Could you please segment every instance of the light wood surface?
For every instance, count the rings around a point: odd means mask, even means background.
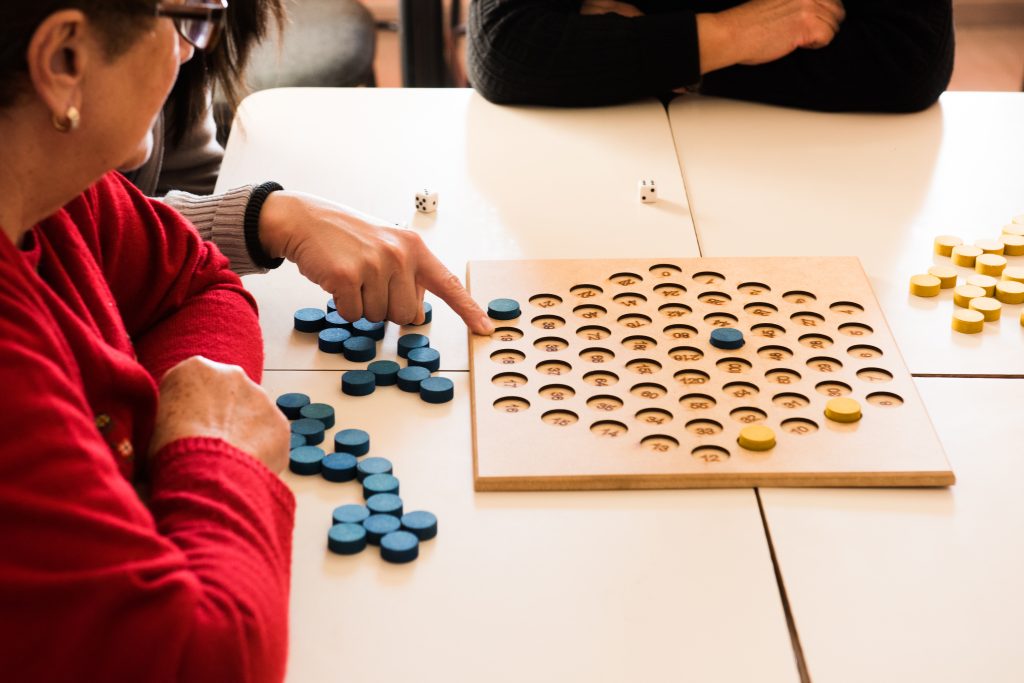
[[[822,114],[712,98],[682,97],[671,102],[670,118],[703,256],[780,255],[853,255],[861,258],[909,368],[915,374],[1024,375],[1024,330],[1019,323],[1020,306],[1013,306],[999,323],[988,323],[982,334],[966,335],[951,331],[952,303],[949,291],[932,300],[909,296],[909,277],[949,260],[932,254],[932,239],[941,234],[959,235],[967,241],[996,237],[1011,217],[1024,211],[1024,93],[945,93],[936,107],[911,115]]]
[[[416,230],[454,273],[463,277],[470,258],[601,258],[658,254],[687,257],[699,255],[664,107],[654,100],[608,108],[580,110],[493,106],[468,89],[285,89],[259,92],[241,104],[217,188],[274,179],[289,189],[313,193],[354,207],[363,212]],[[291,316],[298,307],[323,305],[328,297],[287,264],[271,276],[245,278],[260,304],[268,369],[329,369],[353,366],[340,357],[315,353],[315,338],[297,338],[291,331]],[[468,370],[465,328],[447,306],[437,305],[432,333],[446,369]],[[414,210],[414,193],[426,187],[439,193],[438,212],[421,215]],[[651,177],[659,183],[659,202],[645,205],[638,200],[637,180]]]
[[[1024,650],[1019,646],[1024,608],[1024,556],[1019,539],[1024,538],[1024,508],[1019,483],[1024,475],[1018,427],[1014,421],[1024,396],[1024,379],[953,379],[923,378],[916,381],[957,475],[957,485],[947,490],[829,490],[761,489],[761,497],[811,679],[829,683],[870,681],[901,682],[1019,681],[1024,670]]]
[[[473,493],[468,372],[446,374],[455,382],[455,401],[433,406],[392,386],[368,397],[354,398],[340,395],[337,372],[270,372],[265,373],[264,386],[272,396],[297,390],[336,407],[339,429],[358,426],[371,434],[371,455],[388,457],[393,462],[407,509],[429,509],[439,517],[439,536],[422,544],[420,559],[409,565],[387,565],[372,546],[357,556],[332,556],[325,547],[333,507],[362,500],[358,485],[286,473],[283,477],[298,499],[293,556],[289,681],[391,681],[395,680],[469,682],[678,680],[795,681],[798,676],[756,500],[750,490],[536,493]]]

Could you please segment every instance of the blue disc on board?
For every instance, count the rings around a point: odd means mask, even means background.
[[[381,555],[384,560],[393,563],[405,563],[413,561],[418,557],[419,549],[419,539],[412,533],[400,530],[385,535],[380,539]]]
[[[344,351],[343,343],[351,337],[351,332],[340,327],[329,327],[320,331],[318,335],[318,347],[321,352],[337,354]]]
[[[371,515],[361,523],[367,533],[367,539],[369,543],[379,545],[382,537],[388,534],[399,530],[401,525],[399,518],[392,515]]]
[[[298,447],[302,446],[307,445],[306,439],[302,434],[290,433],[290,441],[289,450],[292,450]]]
[[[326,328],[339,328],[348,331],[351,335],[352,329],[352,323],[343,317],[337,312],[337,311],[333,311],[328,313],[325,319]]]
[[[344,482],[353,480],[356,476],[357,461],[355,456],[348,453],[332,453],[324,456],[321,466],[321,473],[324,479],[334,482]]]
[[[357,504],[346,504],[337,507],[333,510],[332,519],[334,524],[345,523],[361,524],[366,518],[370,516],[370,512],[366,506]]]
[[[717,328],[712,331],[710,337],[710,343],[717,348],[731,350],[741,348],[745,342],[742,332],[738,329],[725,327],[726,328]]]
[[[394,471],[392,464],[388,459],[380,457],[371,457],[363,460],[357,465],[357,479],[361,482],[367,477],[376,474],[390,474]]]
[[[367,531],[361,524],[341,523],[332,526],[328,534],[328,547],[330,551],[339,554],[348,555],[355,554],[363,550],[367,544]]]
[[[300,411],[302,407],[310,403],[310,399],[308,395],[301,393],[288,393],[280,395],[276,400],[276,405],[288,419],[292,420],[300,418]]]
[[[369,497],[366,502],[366,506],[372,514],[389,514],[400,518],[403,514],[403,501],[397,494],[385,493],[380,493]],[[375,475],[378,476],[390,476],[388,475]]]
[[[430,343],[428,337],[422,334],[414,333],[399,336],[397,343],[397,355],[402,358],[407,358],[410,351],[418,348],[429,347]]]
[[[367,370],[374,374],[376,386],[392,386],[397,384],[397,376],[401,367],[397,362],[389,360],[380,360],[372,362],[367,366]]]
[[[423,367],[417,366],[409,366],[400,370],[397,374],[397,383],[400,390],[408,392],[418,392],[422,381],[430,377],[430,371]]]
[[[414,348],[408,352],[407,358],[409,366],[419,367],[423,367],[432,372],[438,371],[440,367],[440,353],[435,349],[428,347]]]
[[[385,335],[386,322],[372,322],[364,318],[362,318],[352,323],[352,327],[354,334],[356,334],[368,337],[376,341],[381,341]]]
[[[373,373],[365,370],[352,370],[343,373],[341,380],[341,388],[343,393],[353,396],[365,396],[373,393],[375,389],[375,377]]]
[[[400,490],[400,484],[398,478],[389,473],[378,473],[365,476],[362,480],[364,498],[368,499],[373,496],[379,494],[393,494],[398,495]]]
[[[401,523],[403,529],[414,534],[422,541],[429,540],[437,535],[437,519],[435,515],[427,511],[412,511],[401,516]]]
[[[426,325],[432,322],[432,305],[428,302],[423,302],[424,317],[424,321],[419,324],[412,324],[409,326],[419,326]]]
[[[298,310],[294,314],[294,329],[301,332],[318,332],[324,328],[326,315],[325,311],[317,308],[303,308]]]
[[[366,336],[354,336],[343,342],[343,354],[346,359],[353,362],[366,362],[372,360],[376,355],[376,344],[374,340]]]
[[[429,377],[421,382],[420,389],[420,396],[424,402],[436,404],[445,403],[451,401],[454,396],[454,386],[453,381],[445,377]]]
[[[359,429],[345,429],[336,433],[334,437],[334,448],[335,452],[342,452],[351,454],[355,456],[360,456],[366,454],[370,448],[370,436],[366,431]]]
[[[321,464],[324,457],[324,451],[316,446],[301,446],[291,451],[289,457],[289,468],[293,473],[301,475],[313,475],[319,473],[321,469]]]
[[[322,403],[312,403],[301,408],[300,413],[301,418],[312,419],[319,420],[327,430],[335,425],[335,412],[332,406]]]
[[[497,320],[511,320],[517,318],[521,315],[520,307],[518,302],[512,299],[504,298],[499,298],[491,301],[488,305],[488,316]]]
[[[323,441],[325,429],[323,423],[319,420],[307,418],[301,418],[291,423],[291,429],[292,433],[300,434],[305,437],[308,445],[317,445]]]

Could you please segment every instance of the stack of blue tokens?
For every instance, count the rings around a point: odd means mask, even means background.
[[[300,408],[300,417],[306,419],[312,419],[320,421],[327,430],[335,425],[335,412],[332,406],[322,403],[311,403]]]
[[[320,420],[307,418],[301,418],[291,423],[291,432],[304,436],[308,445],[317,445],[323,441],[325,429],[324,424]]]
[[[366,500],[366,508],[373,514],[390,514],[395,516],[401,518],[403,514],[403,501],[397,494],[389,493],[379,493],[371,496]],[[389,475],[374,475],[377,476],[391,476]]]
[[[352,323],[352,329],[354,334],[367,337],[375,341],[379,341],[384,338],[386,329],[386,322],[372,322],[363,318]]]
[[[400,358],[408,358],[411,350],[420,348],[429,347],[429,338],[424,335],[416,333],[411,333],[400,336],[397,343],[397,353]]]
[[[350,339],[351,335],[349,331],[339,327],[327,327],[319,332],[318,339],[318,346],[319,350],[325,353],[339,354],[344,352],[344,342]]]
[[[370,446],[370,436],[366,431],[359,429],[350,429],[339,430],[334,436],[335,452],[342,452],[351,454],[355,456],[362,456],[369,452]]]
[[[302,446],[307,445],[306,440],[304,436],[293,432],[290,435],[290,441],[289,450]]]
[[[419,392],[421,382],[430,377],[430,371],[425,368],[417,366],[409,366],[400,370],[397,375],[397,383],[400,390],[408,392]]]
[[[710,337],[710,343],[717,348],[730,350],[739,349],[744,345],[745,341],[742,333],[739,329],[724,327],[726,328],[717,328],[712,331]]]
[[[386,535],[399,530],[401,526],[399,518],[389,514],[372,514],[362,522],[367,534],[367,539],[370,544],[379,545],[382,537]]]
[[[309,404],[310,400],[308,395],[300,393],[287,393],[278,397],[276,401],[277,406],[288,419],[292,420],[300,418],[300,409]]]
[[[344,318],[336,310],[328,313],[325,319],[325,323],[328,328],[338,328],[343,329],[351,333],[352,331],[352,323]]]

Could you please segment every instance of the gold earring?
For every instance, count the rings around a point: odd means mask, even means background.
[[[52,117],[52,123],[55,129],[62,133],[70,132],[75,130],[79,127],[81,118],[79,110],[73,106],[69,106],[65,113],[64,119],[60,119],[55,113]]]

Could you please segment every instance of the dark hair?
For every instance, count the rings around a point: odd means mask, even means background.
[[[182,66],[167,105],[166,132],[170,146],[177,147],[186,133],[202,119],[206,110],[208,92],[217,88],[233,112],[245,92],[245,69],[252,51],[267,35],[272,27],[282,31],[285,19],[283,0],[229,0],[224,34],[212,50],[198,51],[192,59]]]
[[[50,15],[63,9],[80,9],[97,25],[105,44],[108,56],[112,58],[121,54],[132,45],[142,29],[155,17],[155,3],[151,0],[33,0],[29,2],[4,0],[0,5],[0,108],[11,106],[25,87],[28,69],[26,57],[28,46],[38,26]]]

